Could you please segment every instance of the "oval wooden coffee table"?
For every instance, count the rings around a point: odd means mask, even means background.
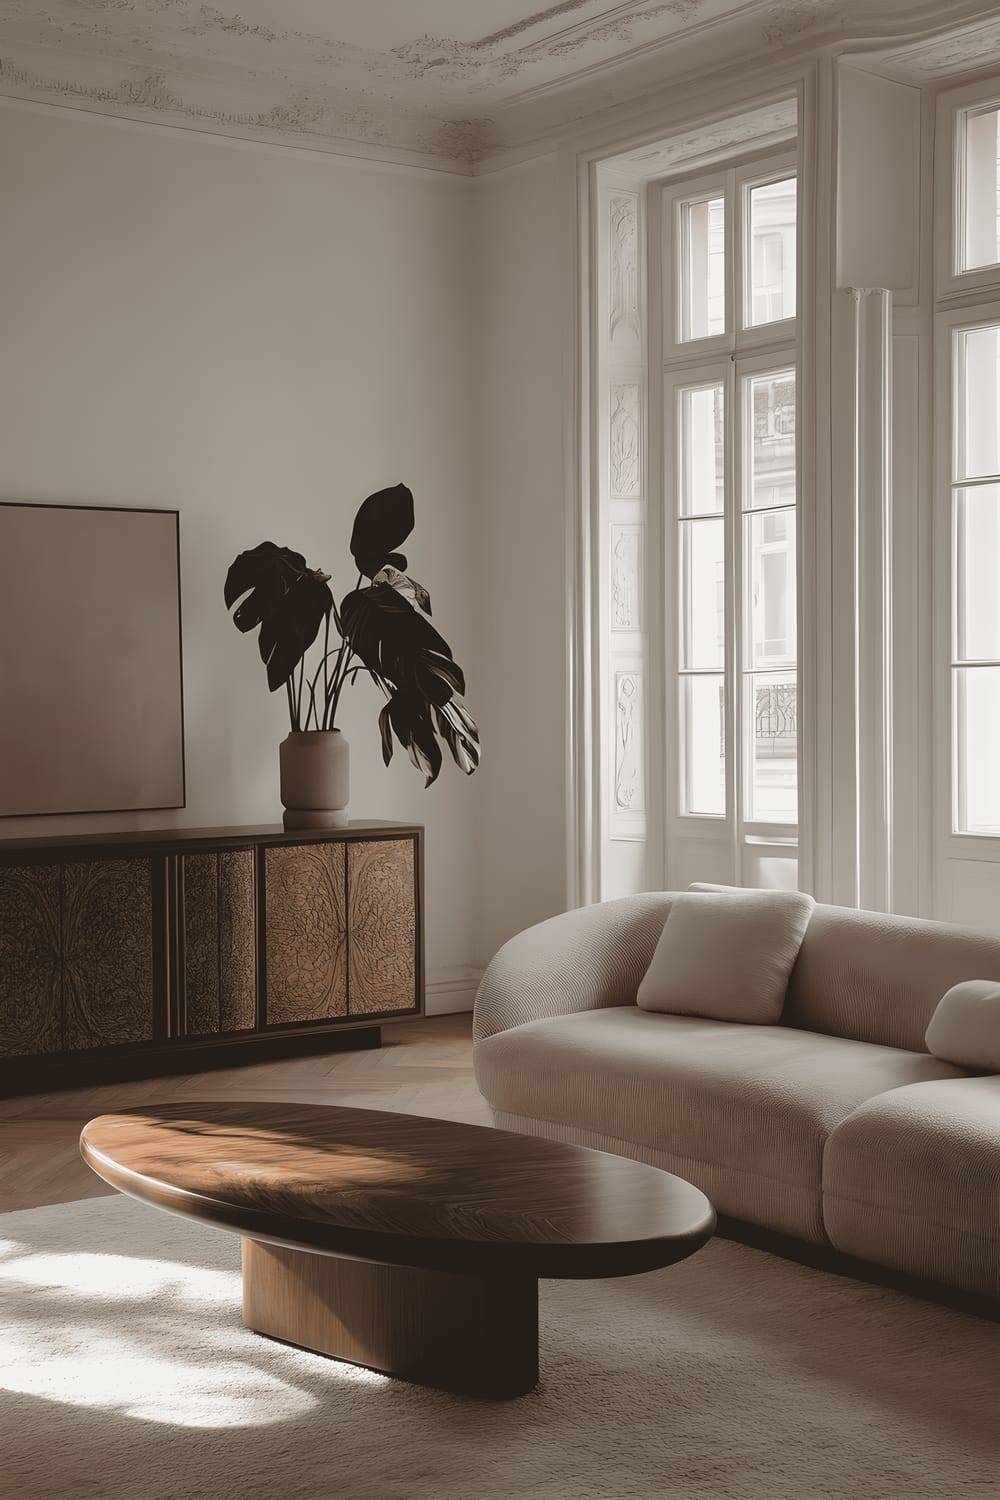
[[[538,1278],[607,1278],[649,1271],[685,1258],[711,1238],[716,1218],[708,1199],[692,1185],[656,1167],[601,1152],[479,1126],[374,1110],[272,1103],[201,1102],[151,1107],[97,1117],[81,1132],[81,1155],[113,1187],[151,1204],[234,1231],[243,1237],[243,1319],[249,1327],[269,1336],[413,1381],[467,1394],[506,1398],[527,1392],[538,1379]]]

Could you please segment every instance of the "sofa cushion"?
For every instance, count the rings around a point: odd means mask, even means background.
[[[928,1050],[936,1056],[964,1068],[990,1073],[1000,1073],[1000,983],[987,980],[970,980],[955,985],[945,993],[935,1010],[927,1030],[925,1040]]]
[[[916,1083],[867,1100],[832,1132],[823,1155],[824,1219],[829,1238],[839,1250],[897,1270],[955,1285],[1000,1300],[1000,1076]]]
[[[813,898],[797,892],[748,890],[737,893],[679,894],[674,900],[649,966],[638,988],[637,1003],[642,1009],[728,1021],[767,1024],[777,1022],[781,1015],[787,983],[809,921]]]
[[[708,1194],[719,1212],[822,1242],[821,1169],[823,1148],[832,1129],[872,1094],[924,1079],[957,1077],[958,1070],[932,1057],[777,1026],[749,1025],[651,1013],[632,1006],[533,1021],[478,1042],[475,1055],[477,1080],[502,1128],[531,1130],[649,1161],[690,1180]]]

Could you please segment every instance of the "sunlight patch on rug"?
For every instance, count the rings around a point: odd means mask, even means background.
[[[5,1313],[0,1353],[0,1390],[91,1408],[105,1408],[126,1416],[170,1426],[212,1429],[275,1424],[297,1418],[316,1405],[317,1398],[290,1381],[255,1367],[252,1357],[259,1338],[240,1324],[241,1283],[238,1239],[222,1241],[236,1249],[236,1269],[212,1269],[124,1251],[34,1252],[26,1242],[9,1239],[0,1241],[0,1301]],[[386,1377],[353,1366],[337,1364],[338,1378],[358,1384],[386,1383]],[[247,1358],[239,1358],[241,1344],[246,1346]]]

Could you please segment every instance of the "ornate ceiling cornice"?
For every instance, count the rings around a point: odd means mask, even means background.
[[[371,18],[340,20],[339,36],[319,32],[324,10],[312,0],[245,0],[241,12],[194,0],[0,0],[0,95],[231,135],[466,172],[511,153],[541,148],[579,121],[679,79],[716,69],[855,39],[909,49],[911,71],[929,77],[981,63],[984,46],[1000,54],[1000,28],[995,7],[967,0],[746,0],[563,0],[521,15],[511,0],[476,0],[476,21],[499,23],[480,35],[412,34],[412,0],[398,0],[398,42],[378,30]],[[944,19],[968,32],[943,42],[929,33]],[[426,0],[423,16],[440,19],[439,0]]]

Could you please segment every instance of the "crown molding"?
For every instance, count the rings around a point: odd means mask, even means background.
[[[172,56],[160,37],[140,35],[127,59],[116,39],[114,14],[135,13],[134,0],[76,0],[62,31],[48,11],[40,17],[32,0],[9,0],[0,30],[0,96],[241,139],[469,175],[490,171],[556,148],[589,126],[697,80],[800,58],[829,46],[863,51],[871,64],[916,82],[934,82],[1000,57],[1000,23],[995,5],[979,0],[882,0],[875,16],[869,0],[696,0],[627,0],[586,18],[579,15],[591,0],[563,0],[476,41],[426,36],[377,54],[292,31],[284,32],[202,5],[188,31],[196,58]],[[287,44],[314,64],[313,74],[267,64]],[[173,12],[187,0],[143,0],[147,17]],[[353,88],[315,82],[320,62],[335,81],[348,66]],[[461,111],[443,105],[446,99],[460,99]]]

